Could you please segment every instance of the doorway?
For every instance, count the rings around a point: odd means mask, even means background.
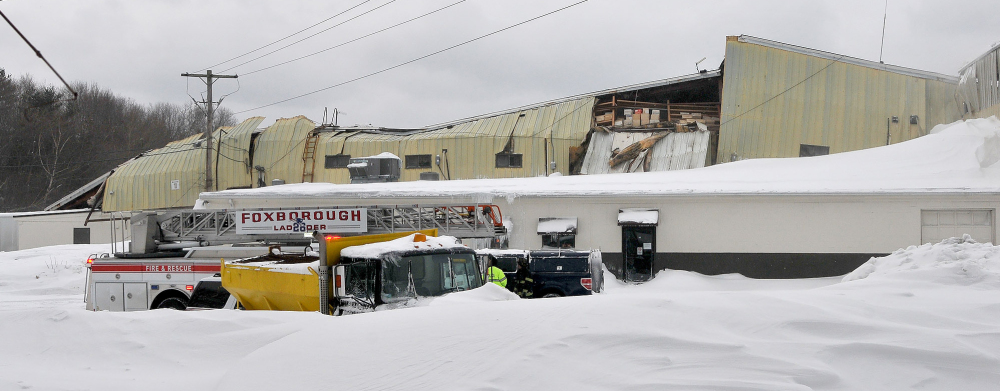
[[[624,270],[623,277],[625,282],[644,282],[649,280],[653,277],[654,271],[653,269],[656,250],[655,241],[655,234],[656,226],[652,225],[622,225],[622,249],[624,264]]]

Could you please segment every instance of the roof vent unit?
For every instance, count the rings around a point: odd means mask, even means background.
[[[399,182],[402,163],[400,158],[390,153],[384,153],[375,156],[356,158],[352,158],[347,167],[351,176],[351,183]]]
[[[440,180],[440,176],[439,173],[430,171],[432,172],[421,172],[419,178],[419,180],[424,181],[436,181]]]

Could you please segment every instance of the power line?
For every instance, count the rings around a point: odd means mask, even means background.
[[[301,39],[279,48],[254,58],[231,67],[222,72],[226,72],[238,67],[249,63],[270,55],[299,43],[323,33],[332,29],[340,26],[367,14],[375,11],[398,0],[390,0],[390,1],[362,13],[337,24]]]
[[[273,68],[313,56],[357,41],[380,33],[422,18],[467,1],[468,0],[462,0],[435,10],[413,18],[365,35],[342,43],[313,53],[287,61],[242,74],[245,76]]]
[[[49,62],[41,53],[38,49],[37,49],[30,42],[16,27],[4,13],[0,10],[0,16],[2,16],[12,28],[26,43],[42,61],[46,64],[73,95],[72,101],[78,98],[78,93],[74,90],[70,86],[64,79],[54,68]]]
[[[881,41],[880,48],[880,53],[879,62],[883,64],[882,58],[884,46],[884,41],[886,24],[887,16],[887,10],[888,0],[886,0],[885,3],[883,26]]]
[[[246,56],[299,34],[348,12],[362,5],[371,1],[372,0],[366,0],[345,10],[319,22],[296,32],[287,36],[262,46],[240,55],[214,65],[200,69],[199,71],[204,71]]]
[[[509,26],[475,38],[466,41],[408,61],[340,83],[303,94],[279,101],[245,110],[233,113],[238,114],[267,107],[297,99],[351,83],[360,80],[398,68],[433,56],[456,48],[479,40],[550,15],[570,8],[588,1],[589,0],[583,0],[558,9]]]

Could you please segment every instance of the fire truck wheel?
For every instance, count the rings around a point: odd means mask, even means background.
[[[156,309],[167,309],[182,310],[182,311],[186,309],[186,304],[183,300],[178,298],[172,297],[173,298],[168,298],[159,303]]]

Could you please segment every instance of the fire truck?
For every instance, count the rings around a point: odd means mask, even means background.
[[[435,229],[441,234],[463,239],[493,239],[506,234],[499,208],[495,205],[406,205],[279,209],[215,210],[210,209],[153,211],[133,214],[126,220],[121,220],[132,236],[127,249],[89,256],[85,297],[87,310],[132,311],[165,308],[185,310],[194,288],[202,278],[217,276],[223,262],[263,255],[277,248],[286,253],[297,252],[304,254],[320,247],[312,239],[318,233],[348,236],[379,234]]]

